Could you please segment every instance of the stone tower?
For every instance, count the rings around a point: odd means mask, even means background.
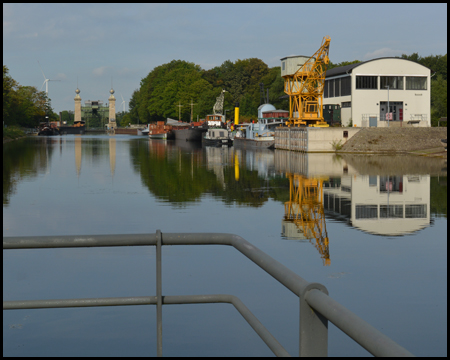
[[[109,103],[109,120],[108,127],[109,129],[113,129],[117,127],[116,122],[115,102],[116,100],[113,94],[114,94],[114,90],[112,88],[110,91]]]
[[[76,94],[76,95],[74,99],[75,101],[75,109],[74,120],[74,124],[81,122],[81,98],[79,94],[80,92],[80,90],[78,88],[75,90]]]

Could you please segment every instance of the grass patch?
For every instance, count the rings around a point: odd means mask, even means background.
[[[342,140],[336,141],[338,140],[333,140],[331,144],[332,148],[336,151],[341,150],[344,144],[343,144]]]
[[[25,136],[25,135],[24,131],[17,127],[13,126],[8,126],[7,128],[3,128],[3,139],[11,140],[19,138]]]

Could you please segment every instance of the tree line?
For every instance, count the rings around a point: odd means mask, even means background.
[[[11,125],[28,128],[32,128],[38,126],[40,122],[45,122],[48,115],[48,121],[55,121],[59,118],[53,111],[51,107],[51,102],[44,91],[38,91],[36,87],[32,86],[22,86],[9,75],[9,70],[6,65],[3,65],[3,119],[4,125],[10,126]]]
[[[217,97],[225,88],[224,110],[227,110],[227,119],[234,119],[234,104],[239,103],[241,120],[257,119],[257,109],[269,91],[269,102],[278,109],[288,110],[288,100],[284,98],[284,81],[281,75],[280,67],[269,68],[261,59],[253,58],[233,61],[227,60],[221,65],[208,70],[203,69],[194,63],[181,60],[174,60],[153,69],[140,83],[140,87],[133,92],[129,104],[129,112],[122,115],[119,123],[123,125],[161,121],[167,118],[179,119],[186,121],[200,119],[211,113]],[[403,54],[401,58],[412,60],[432,69],[433,73],[431,80],[431,108],[432,126],[436,126],[439,118],[447,115],[447,55],[440,55],[421,57],[416,53],[410,55]],[[362,62],[355,60],[333,64],[331,61],[327,69]],[[264,98],[260,92],[260,83],[264,83]]]

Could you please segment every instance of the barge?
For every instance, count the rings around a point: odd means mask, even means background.
[[[184,123],[180,126],[173,126],[173,130],[176,140],[190,141],[201,142],[202,140],[202,135],[206,132],[208,128],[206,123],[202,122],[193,122],[189,123]]]
[[[150,139],[161,139],[165,140],[169,139],[173,139],[175,138],[173,130],[173,128],[171,125],[167,125],[162,121],[157,121],[157,123],[155,124],[149,124],[148,127],[148,135]]]

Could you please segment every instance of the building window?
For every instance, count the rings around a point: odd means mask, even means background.
[[[380,89],[382,89],[387,88],[388,84],[390,90],[397,90],[395,89],[403,90],[403,76],[380,76]]]
[[[348,138],[348,131],[343,131],[343,136],[344,138]]]
[[[377,219],[378,217],[378,210],[377,205],[356,205],[356,211],[355,215],[356,219]]]
[[[378,89],[378,85],[377,76],[356,76],[356,89]]]
[[[408,218],[426,218],[427,214],[427,209],[425,204],[422,204],[418,205],[405,205],[405,217]]]
[[[406,90],[427,90],[427,78],[425,77],[408,77],[407,75],[406,80]]]
[[[341,78],[341,91],[340,95],[342,96],[346,96],[351,95],[351,78],[352,77],[349,76]]]
[[[334,97],[334,92],[335,80],[333,79],[329,81],[329,97]]]
[[[339,79],[335,79],[335,97],[339,97],[341,92],[340,93],[341,82],[341,78],[337,78]]]
[[[282,65],[282,69],[284,72],[285,68],[285,63],[283,60]]]
[[[342,102],[341,104],[341,108],[347,108],[351,107],[351,102],[349,101],[347,102]]]
[[[403,218],[403,205],[380,205],[380,218]]]
[[[325,80],[324,89],[324,98],[328,98],[328,93],[329,81],[331,80]]]

